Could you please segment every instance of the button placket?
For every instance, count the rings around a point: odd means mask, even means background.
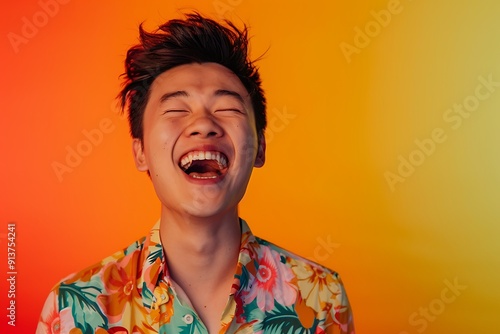
[[[159,307],[165,304],[169,301],[169,298],[168,293],[166,289],[160,286],[157,286],[154,291],[152,301],[153,299],[153,303],[151,305],[151,309],[155,310],[160,308]]]

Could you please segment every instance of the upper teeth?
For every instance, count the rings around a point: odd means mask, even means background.
[[[192,163],[192,161],[197,160],[213,160],[217,161],[220,169],[227,168],[227,159],[222,153],[213,151],[194,151],[189,153],[182,157],[181,162],[181,168],[185,169],[189,168]]]

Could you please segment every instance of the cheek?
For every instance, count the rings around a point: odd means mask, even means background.
[[[146,154],[152,162],[161,163],[169,161],[173,155],[173,147],[175,140],[173,131],[164,128],[156,127],[150,131],[147,135],[147,140],[145,140],[145,150]]]
[[[258,148],[258,144],[257,137],[254,133],[250,132],[246,132],[244,135],[240,134],[237,139],[237,144],[235,143],[236,148],[239,152],[241,156],[242,162],[244,164],[252,164],[256,156]]]
[[[179,127],[163,124],[159,122],[153,127],[149,133],[149,137],[153,145],[154,145],[158,148],[163,148],[168,147],[168,144],[173,142],[175,137],[178,136]]]

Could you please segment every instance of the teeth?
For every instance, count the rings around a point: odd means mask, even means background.
[[[220,170],[227,167],[227,160],[224,155],[219,152],[211,151],[194,151],[189,153],[181,158],[181,166],[184,170],[188,169],[194,160],[214,160],[218,162]]]
[[[198,179],[214,179],[218,177],[214,175],[215,176],[204,176],[194,175],[191,177]]]

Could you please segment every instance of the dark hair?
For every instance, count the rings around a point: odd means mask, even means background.
[[[228,20],[224,26],[211,19],[206,18],[197,13],[186,15],[185,20],[175,19],[171,20],[162,25],[154,32],[146,32],[141,24],[139,28],[140,43],[130,48],[126,56],[123,88],[117,97],[121,100],[122,111],[127,105],[130,131],[133,138],[143,139],[143,115],[149,96],[150,86],[158,75],[177,66],[192,63],[200,63],[213,62],[224,66],[234,72],[248,92],[250,96],[255,116],[256,127],[258,135],[263,135],[266,125],[266,103],[258,69],[248,55],[248,35],[246,26],[241,30]]]

